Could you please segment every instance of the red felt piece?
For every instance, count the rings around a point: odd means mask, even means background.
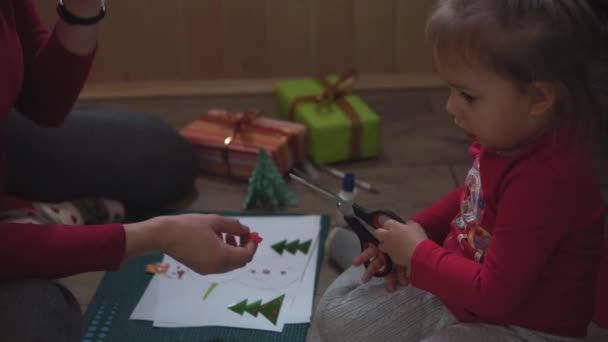
[[[259,234],[255,232],[248,234],[248,238],[254,241],[258,244],[262,242],[263,240],[263,238],[259,236]]]

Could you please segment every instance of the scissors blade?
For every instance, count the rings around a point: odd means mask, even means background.
[[[313,190],[325,196],[327,199],[332,200],[338,202],[338,204],[342,202],[341,198],[339,197],[334,193],[327,190],[308,181],[292,173],[289,173],[289,175],[292,179]]]
[[[335,203],[338,209],[343,215],[347,215],[356,217],[358,221],[365,222],[355,215],[354,210],[351,203],[345,201],[336,194],[332,192],[310,182],[290,172],[289,176],[296,181],[324,196],[329,200]],[[366,225],[366,229],[371,230]]]
[[[372,236],[376,237],[375,228],[371,227],[369,223],[366,222],[356,215],[355,215],[353,207],[343,200],[337,195],[298,176],[290,172],[289,175],[292,179],[321,194],[325,196],[326,198],[336,202],[338,209],[345,215],[351,216],[355,218],[361,225],[364,229],[368,231]]]

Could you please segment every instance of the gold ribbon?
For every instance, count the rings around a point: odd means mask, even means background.
[[[292,122],[295,118],[295,113],[297,106],[303,103],[328,104],[335,103],[342,109],[350,121],[351,125],[350,154],[350,159],[355,159],[361,157],[361,149],[363,130],[360,118],[353,106],[345,100],[345,96],[351,92],[353,86],[356,81],[357,73],[355,70],[349,70],[340,75],[339,79],[334,84],[323,78],[319,79],[320,84],[324,87],[322,94],[298,97],[291,103],[289,110],[289,118]]]
[[[229,160],[229,147],[232,143],[238,134],[249,126],[260,114],[259,112],[251,110],[245,112],[239,117],[238,113],[231,112],[227,112],[227,119],[232,126],[232,131],[230,135],[224,139],[224,147],[222,153],[222,157],[227,168],[228,175],[232,177],[232,171],[231,166]]]

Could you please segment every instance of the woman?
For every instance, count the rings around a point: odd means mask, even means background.
[[[97,45],[98,24],[106,14],[103,0],[65,0],[58,3],[59,20],[50,34],[43,27],[32,0],[7,0],[0,2],[0,130],[0,230],[3,240],[0,255],[7,265],[0,276],[0,320],[4,339],[24,341],[79,341],[82,333],[81,311],[72,294],[51,279],[89,271],[117,269],[123,260],[154,251],[165,252],[199,273],[218,273],[241,267],[251,260],[256,250],[255,242],[247,240],[249,229],[233,219],[212,215],[184,215],[158,217],[130,224],[111,223],[122,218],[122,202],[130,210],[153,210],[182,197],[191,190],[196,171],[195,159],[189,144],[157,121],[145,116],[133,114],[121,115],[96,111],[81,111],[66,120],[89,73]],[[221,239],[223,235],[244,237],[238,247]],[[50,203],[86,198],[75,205]],[[13,107],[19,114],[11,113]]]

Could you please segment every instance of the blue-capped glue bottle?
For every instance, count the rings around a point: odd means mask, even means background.
[[[347,204],[352,205],[354,202],[356,194],[355,182],[355,178],[354,174],[350,173],[346,173],[342,180],[342,186],[340,190],[337,195]],[[337,226],[346,227],[347,225],[343,217],[342,213],[338,209],[337,216],[335,221]]]
[[[338,209],[335,221],[335,226],[332,227],[327,238],[326,250],[329,257],[342,271],[351,266],[354,258],[360,254],[360,244],[357,235],[351,231],[342,214]],[[353,204],[356,196],[355,179],[355,175],[347,173],[342,180],[342,188],[337,194],[348,206]]]

